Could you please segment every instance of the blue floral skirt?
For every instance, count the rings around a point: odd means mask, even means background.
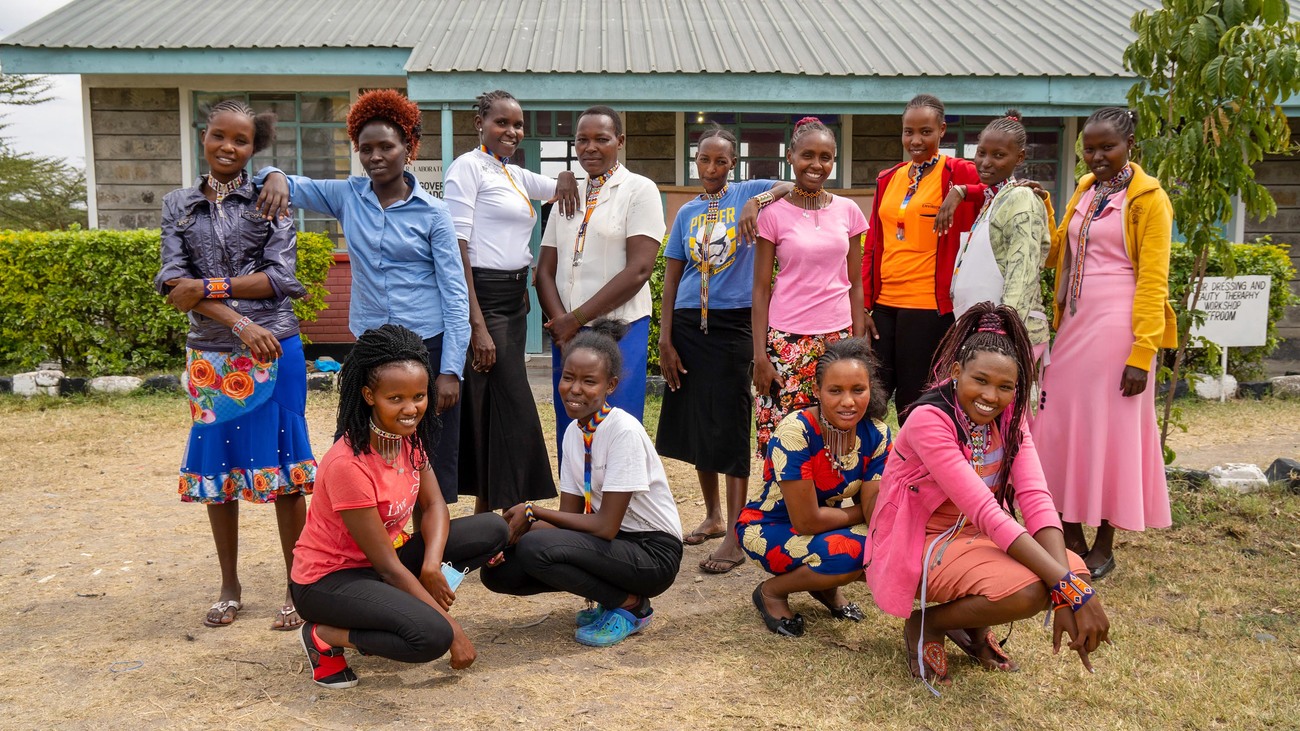
[[[245,347],[232,353],[187,349],[187,386],[193,423],[181,468],[178,492],[182,501],[218,504],[238,499],[259,503],[272,502],[281,494],[311,494],[316,472],[305,419],[306,383],[305,361],[299,335],[280,340],[284,354],[274,362],[258,362]]]

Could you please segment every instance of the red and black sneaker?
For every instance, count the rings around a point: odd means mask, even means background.
[[[335,689],[344,689],[356,686],[360,680],[348,665],[344,656],[344,648],[331,646],[319,640],[315,633],[316,623],[307,622],[302,625],[300,633],[301,642],[312,668],[313,681],[320,686]]]

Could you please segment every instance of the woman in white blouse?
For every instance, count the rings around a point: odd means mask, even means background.
[[[577,204],[577,186],[573,173],[565,172],[556,180],[528,171],[510,162],[524,136],[524,117],[519,103],[507,92],[498,90],[479,95],[476,123],[481,146],[456,158],[445,175],[445,198],[459,239],[469,292],[471,349],[464,375],[459,462],[460,493],[476,495],[475,513],[511,507],[522,502],[552,498],[556,492],[540,422],[525,370],[526,317],[530,307],[527,288],[532,256],[529,239],[538,217],[532,201],[560,199],[565,213],[571,216]]]
[[[644,412],[646,364],[652,299],[648,282],[666,229],[662,199],[654,181],[626,170],[617,160],[625,141],[621,119],[612,108],[594,105],[579,116],[575,132],[575,147],[579,162],[588,175],[585,203],[580,214],[569,218],[552,215],[544,232],[537,273],[537,291],[553,344],[553,375],[557,435],[562,435],[569,422],[558,389],[562,347],[585,325],[601,317],[626,321],[630,327],[620,342],[623,365],[618,387],[608,401],[641,420]]]

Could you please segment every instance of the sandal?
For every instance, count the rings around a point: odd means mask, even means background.
[[[951,686],[951,680],[948,675],[947,657],[943,641],[928,641],[922,643],[921,656],[919,660],[916,654],[916,643],[911,640],[906,623],[904,629],[904,639],[910,673],[915,678],[920,679],[931,685]],[[925,663],[926,673],[924,678],[921,673],[921,662]]]
[[[238,600],[223,600],[215,603],[211,606],[208,613],[203,620],[204,625],[210,627],[226,627],[233,623],[242,609],[242,603]],[[220,621],[229,613],[230,615],[229,621]],[[214,612],[216,616],[214,620]]]
[[[1001,644],[997,639],[992,629],[986,629],[985,634],[982,640],[975,639],[967,630],[952,630],[947,635],[961,650],[987,670],[1005,672],[1018,672],[1020,668],[1004,650]],[[991,657],[986,653],[992,653]]]
[[[763,582],[755,587],[752,597],[753,602],[760,614],[767,628],[774,633],[788,637],[801,637],[804,633],[804,620],[801,614],[797,614],[793,617],[779,618],[772,615],[765,608],[764,599],[765,595],[762,590]]]
[[[683,544],[692,546],[701,545],[707,541],[724,537],[727,531],[720,531],[711,533],[707,533],[702,531],[694,531],[683,537]]]
[[[745,562],[745,556],[735,559],[716,558],[711,553],[710,556],[700,562],[698,565],[703,572],[711,574],[724,574],[729,572],[737,566]]]
[[[291,604],[285,604],[277,613],[277,618],[270,629],[277,631],[290,631],[298,629],[305,621],[298,614],[295,606]]]

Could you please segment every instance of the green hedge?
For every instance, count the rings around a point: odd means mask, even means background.
[[[59,360],[68,371],[94,376],[176,368],[182,363],[187,320],[154,291],[152,281],[159,267],[160,231],[154,228],[125,231],[75,229],[66,231],[0,231],[0,360],[9,368],[29,368],[44,360]],[[332,262],[333,242],[319,233],[299,233],[298,278],[308,287],[308,296],[295,302],[295,313],[303,320],[313,320],[325,306],[325,279]]]

